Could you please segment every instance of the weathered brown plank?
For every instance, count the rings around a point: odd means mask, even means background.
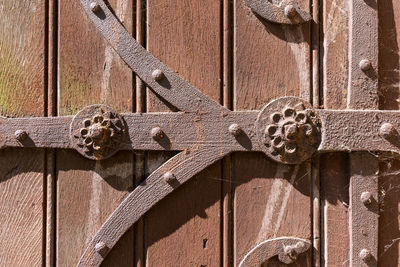
[[[12,1],[2,0],[0,6],[0,116],[44,116],[45,64],[45,16],[45,1],[41,0],[25,1]],[[28,149],[24,150],[14,149],[0,150],[0,224],[2,228],[0,232],[0,239],[3,245],[0,251],[0,266],[40,266],[46,262],[42,257],[44,244],[44,210],[43,205],[44,179],[43,175],[44,157],[43,150]]]
[[[347,95],[349,64],[349,57],[348,53],[349,47],[349,31],[348,27],[349,5],[349,1],[332,0],[334,1],[325,1],[323,4],[323,38],[322,42],[324,54],[323,55],[323,92],[324,108],[343,109],[347,107]]]
[[[234,234],[234,265],[238,264],[246,253],[259,243],[271,238],[283,236],[293,236],[307,239],[311,238],[311,173],[306,164],[300,167],[287,166],[278,164],[268,159],[262,153],[237,153],[232,156],[232,170],[234,189]],[[260,109],[271,100],[281,96],[299,96],[310,101],[310,26],[306,24],[301,26],[283,26],[266,22],[254,15],[243,1],[236,1],[234,7],[234,27],[235,31],[234,46],[234,110]],[[308,10],[310,1],[298,1],[302,8]],[[310,262],[303,262],[298,264],[306,267]]]
[[[348,228],[349,218],[348,212],[349,200],[349,170],[348,161],[349,157],[347,154],[335,153],[329,153],[321,156],[320,174],[321,182],[321,209],[323,220],[323,242],[323,259],[327,266],[349,266],[349,232]]]
[[[134,182],[133,171],[133,154],[129,152],[121,152],[109,160],[94,162],[85,159],[74,151],[61,151],[56,156],[57,160],[56,164],[58,172],[57,189],[57,265],[64,266],[72,266],[77,264],[85,246],[111,213],[120,203],[128,191],[132,190]],[[106,42],[88,18],[80,5],[79,1],[59,1],[59,74],[59,96],[58,115],[72,115],[87,105],[95,103],[104,103],[119,111],[133,111],[133,78],[132,73],[115,52]],[[105,262],[105,266],[133,266],[133,233],[131,229],[110,253]],[[133,28],[133,0],[116,0],[109,2],[115,13],[131,33]]]
[[[343,266],[349,265],[349,244],[349,230],[348,226],[349,220],[348,212],[349,200],[349,176],[348,155],[335,153],[324,155],[321,159],[321,212],[323,224],[322,249],[321,248],[323,262],[328,266]],[[347,86],[348,88],[349,57],[348,53],[349,47],[349,30],[348,26],[349,6],[349,1],[325,1],[323,5],[323,45],[324,56],[323,57],[323,101],[324,108],[331,109],[344,109],[347,105]]]
[[[400,30],[398,25],[400,18],[400,2],[395,0],[382,0],[378,2],[379,24],[379,103],[380,109],[399,109],[399,83],[400,79],[399,72],[400,60],[399,54]],[[378,260],[380,266],[398,266],[400,263],[400,251],[399,240],[400,232],[399,205],[400,201],[399,186],[400,186],[399,175],[400,161],[388,158],[382,160],[380,165],[379,188],[379,192],[380,196],[379,201],[380,208],[379,229],[378,238],[379,236]]]
[[[221,189],[219,180],[221,176],[221,165],[217,163],[204,171],[154,208],[145,217],[146,266],[219,266],[220,262],[221,239],[220,230],[220,200]],[[221,86],[220,76],[221,24],[221,6],[219,2],[209,0],[200,2],[192,0],[188,1],[170,0],[161,2],[150,0],[147,5],[148,10],[147,45],[148,50],[165,64],[207,95],[220,102]],[[146,172],[148,173],[167,159],[172,154],[148,153]],[[170,109],[165,105],[148,90],[147,111],[165,111]]]

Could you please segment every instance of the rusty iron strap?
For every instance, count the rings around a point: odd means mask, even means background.
[[[151,113],[141,114],[131,113],[121,114],[127,125],[128,141],[119,149],[124,150],[173,150],[178,151],[196,147],[212,147],[230,151],[264,151],[266,147],[265,142],[256,135],[256,124],[260,111],[246,111],[236,112],[232,111],[222,114],[209,113],[201,115],[193,113]],[[400,112],[396,111],[362,110],[312,110],[319,116],[321,123],[321,142],[315,151],[322,152],[328,152],[343,151],[347,152],[362,151],[385,151],[400,153]],[[0,148],[15,147],[64,148],[74,148],[70,135],[70,126],[73,116],[60,117],[8,118],[0,118]],[[161,136],[152,135],[153,128],[162,132]],[[284,144],[288,140],[282,131],[281,138]],[[266,129],[270,124],[266,124],[259,127]],[[25,137],[19,137],[21,131],[25,133]],[[279,99],[272,102],[283,100]]]
[[[296,1],[292,0],[283,0],[278,4],[274,3],[275,1],[272,2],[268,0],[246,0],[246,5],[250,7],[253,12],[260,16],[264,19],[270,22],[281,24],[300,24],[308,22],[312,20],[312,18],[310,14],[300,8]]]

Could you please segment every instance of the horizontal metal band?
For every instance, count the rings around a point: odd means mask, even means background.
[[[120,149],[127,150],[174,150],[178,151],[190,148],[207,146],[212,147],[218,147],[222,149],[228,148],[233,151],[259,150],[256,136],[254,132],[254,123],[258,115],[258,111],[247,111],[245,112],[233,112],[217,114],[204,112],[192,113],[184,113],[180,112],[172,113],[135,113],[121,114],[127,124],[129,141]],[[73,148],[70,138],[70,126],[73,116],[67,116],[65,117],[43,117],[21,118],[8,118],[0,119],[0,148],[11,147],[33,147],[56,148]],[[243,133],[236,137],[229,132],[229,126],[235,123],[240,125]],[[158,127],[164,132],[164,138],[157,140],[151,137],[151,129]],[[17,140],[15,133],[19,130],[27,132],[27,138],[22,141]]]
[[[196,147],[213,147],[233,151],[262,151],[260,143],[255,132],[255,124],[259,111],[245,111],[216,114],[204,112],[192,113],[151,113],[139,114],[133,113],[121,114],[127,123],[129,140],[121,149],[128,150],[174,150],[178,151]],[[392,111],[320,110],[314,111],[319,114],[322,126],[322,138],[318,150],[322,152],[345,151],[388,151],[400,153],[400,112]],[[73,148],[70,139],[70,126],[73,116],[60,117],[6,118],[0,119],[0,148],[12,147]],[[151,130],[158,126],[166,136],[157,141],[151,137]],[[20,142],[14,135],[19,129],[27,132],[27,138]],[[242,133],[236,136],[230,132],[229,127],[233,124],[240,126]],[[380,131],[383,124],[392,126],[389,136]]]

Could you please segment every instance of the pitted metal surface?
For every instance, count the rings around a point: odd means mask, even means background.
[[[269,103],[260,113],[257,119],[256,126],[256,130],[262,149],[268,156],[276,161],[287,164],[299,164],[312,156],[319,146],[321,137],[321,123],[317,112],[313,110],[310,104],[303,100],[296,97],[285,97]]]
[[[72,120],[70,128],[70,135],[72,146],[82,155],[90,159],[99,160],[110,157],[116,153],[127,141],[127,129],[126,124],[122,117],[115,111],[111,108],[105,105],[91,105],[80,111]],[[134,127],[132,124],[130,127]]]

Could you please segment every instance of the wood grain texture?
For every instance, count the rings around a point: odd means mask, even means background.
[[[349,64],[348,44],[349,40],[349,29],[348,25],[349,7],[348,1],[335,0],[331,1],[324,1],[322,14],[323,18],[323,41],[322,39],[323,45],[323,100],[324,108],[331,109],[344,109],[347,105],[347,95]]]
[[[395,0],[382,0],[378,1],[379,23],[379,103],[380,109],[389,109],[398,110],[400,90],[399,84],[400,78],[399,72],[400,60],[399,53],[400,31],[398,25],[400,18],[400,2]],[[399,179],[400,161],[388,158],[383,158],[380,165],[379,190],[380,197],[379,200],[380,207],[379,230],[378,236],[379,240],[378,256],[379,266],[399,266],[400,262],[400,237],[399,224],[400,226],[399,212],[400,195],[399,193],[400,183]]]
[[[258,244],[268,239],[284,236],[292,236],[307,239],[311,239],[311,172],[307,165],[299,166],[290,166],[280,165],[268,159],[262,153],[235,153],[232,157],[232,182],[234,186],[233,207],[234,267],[240,262],[246,253]],[[234,10],[234,90],[233,101],[235,110],[260,109],[271,100],[281,96],[299,96],[310,101],[310,25],[294,26],[285,26],[268,23],[254,15],[242,0],[235,1]],[[297,1],[304,10],[308,10],[309,1]],[[312,263],[310,259],[298,263],[302,266],[308,266]]]
[[[235,1],[234,37],[234,110],[260,109],[270,101],[281,96],[299,96],[308,100],[310,96],[310,54],[309,50],[310,34],[310,26],[306,24],[301,26],[287,26],[269,23],[255,16],[242,0]],[[304,10],[308,10],[309,0],[297,1]]]
[[[217,163],[208,168],[162,202],[148,213],[145,218],[146,266],[219,266],[221,259],[221,233],[220,226],[221,164]],[[221,4],[217,1],[208,0],[199,2],[194,0],[185,1],[173,0],[162,1],[148,0],[147,5],[147,50],[186,80],[205,94],[216,101],[221,102],[221,52],[222,47],[221,30]],[[146,173],[149,173],[170,157],[172,153],[147,153]],[[148,89],[147,112],[175,110],[162,102]],[[175,211],[174,207],[179,207],[179,211]]]
[[[348,212],[349,200],[349,175],[348,156],[344,154],[335,153],[321,156],[321,207],[323,233],[322,240],[322,265],[329,266],[349,266],[349,249],[349,231],[348,224],[349,216]],[[325,109],[344,109],[347,105],[347,95],[349,64],[349,20],[349,1],[323,1],[322,23],[323,27],[323,61],[322,65],[323,73],[323,104]]]
[[[0,116],[44,116],[45,64],[45,17],[46,13],[44,0],[23,1],[13,1],[1,0],[0,5]],[[2,245],[0,252],[0,266],[40,266],[45,264],[43,253],[45,228],[44,213],[44,178],[43,174],[44,160],[44,151],[35,149],[8,149],[0,151],[0,223],[1,227],[0,238]]]
[[[0,235],[3,245],[0,251],[0,266],[41,266],[44,261],[42,258],[42,247],[44,226],[43,217],[43,173],[44,155],[43,150],[27,149],[23,150],[15,149],[0,150],[0,220],[1,228]]]
[[[129,191],[133,189],[134,182],[133,171],[133,154],[129,152],[120,152],[109,160],[94,162],[85,159],[74,151],[60,151],[56,157],[56,162],[58,178],[57,183],[57,223],[56,240],[57,244],[56,259],[57,266],[76,266],[86,245],[111,213],[120,203]],[[133,108],[133,76],[131,71],[107,43],[89,19],[78,1],[59,1],[59,34],[58,77],[59,81],[58,110],[58,115],[72,115],[87,105],[95,103],[104,103],[121,112],[131,112]],[[129,230],[105,261],[105,266],[133,266],[133,230]],[[109,3],[118,17],[131,33],[134,27],[133,6],[133,0],[116,0]]]

